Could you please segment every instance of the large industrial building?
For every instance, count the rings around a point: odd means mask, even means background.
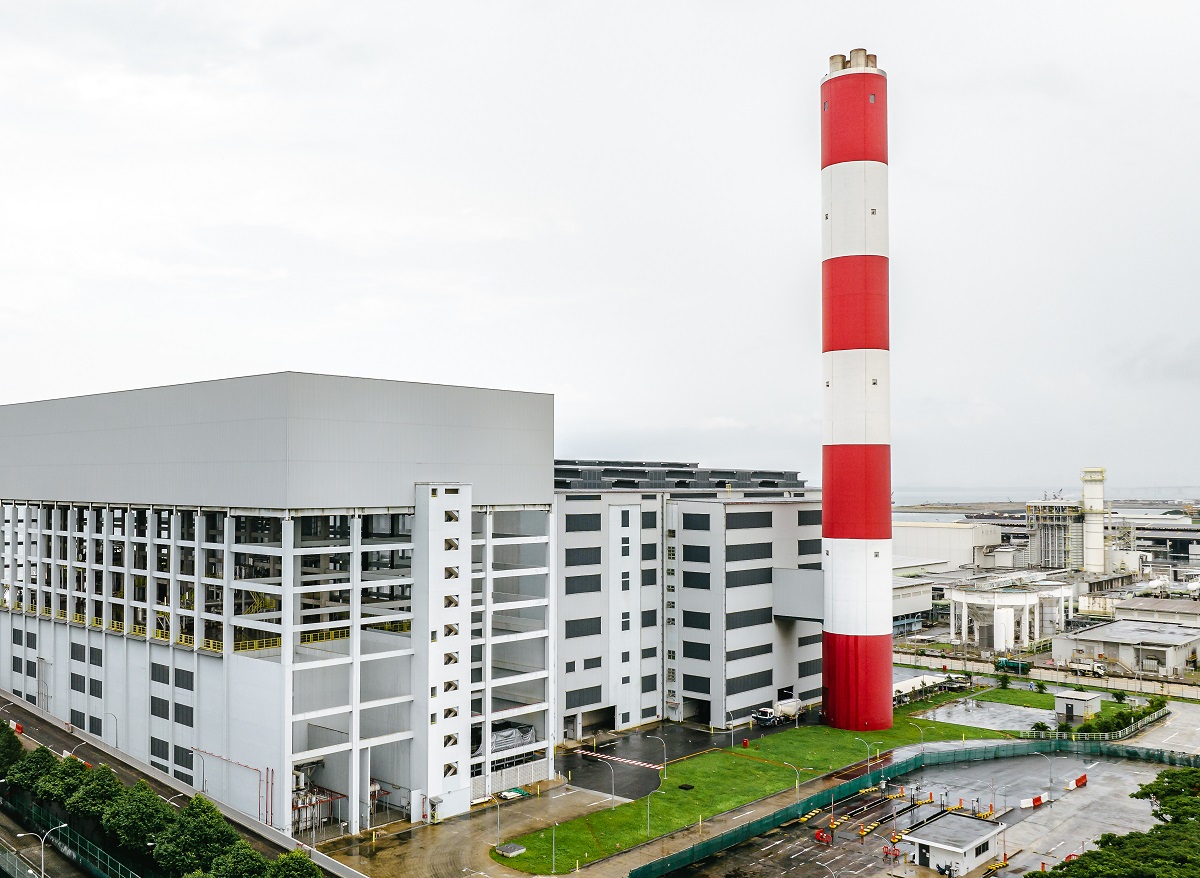
[[[574,740],[595,729],[623,729],[662,719],[691,720],[724,727],[783,697],[820,699],[821,647],[821,552],[819,496],[795,472],[701,469],[694,463],[562,460],[556,463],[557,535],[560,556],[558,681],[563,740]]]
[[[329,820],[346,822],[351,831],[400,815],[428,819],[465,812],[472,799],[552,773],[555,565],[552,516],[553,402],[548,395],[285,373],[0,407],[0,494],[3,498],[3,610],[0,614],[0,685],[63,720],[283,831],[307,830]]]

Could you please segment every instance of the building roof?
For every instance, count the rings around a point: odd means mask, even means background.
[[[1115,606],[1116,610],[1138,610],[1195,615],[1200,614],[1200,601],[1188,599],[1175,599],[1144,597],[1136,597],[1119,602]]]
[[[1055,699],[1058,700],[1088,703],[1102,699],[1102,693],[1098,692],[1086,692],[1064,691],[1055,693]]]
[[[1182,646],[1200,639],[1200,628],[1176,623],[1129,620],[1116,620],[1074,633],[1058,635],[1069,640],[1096,641],[1130,645],[1164,646],[1162,647]]]
[[[473,503],[547,504],[553,501],[553,399],[552,395],[304,373],[284,372],[0,406],[0,497],[11,500],[174,505],[252,509],[310,509],[403,507],[414,505],[416,482],[471,483]]]
[[[658,490],[780,488],[804,489],[805,484],[796,471],[787,470],[732,468],[727,469],[702,467],[697,463],[648,461],[588,460],[563,459],[555,461],[554,486],[558,491],[632,490]]]
[[[930,822],[908,833],[905,840],[909,842],[920,842],[936,845],[960,852],[971,850],[985,840],[999,833],[1004,828],[1000,823],[953,811],[946,811],[930,820]]]

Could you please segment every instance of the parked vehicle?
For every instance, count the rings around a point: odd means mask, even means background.
[[[1068,668],[1073,671],[1076,675],[1090,675],[1098,677],[1103,677],[1107,675],[1107,668],[1105,662],[1088,659],[1073,659],[1068,662]]]
[[[1000,671],[1004,671],[1022,675],[1028,674],[1031,666],[1031,662],[1008,658],[1000,658],[995,661],[995,670]]]
[[[788,699],[783,701],[775,702],[772,707],[766,707],[756,710],[752,716],[754,722],[761,726],[768,727],[793,722],[803,709],[803,703],[798,699]]]

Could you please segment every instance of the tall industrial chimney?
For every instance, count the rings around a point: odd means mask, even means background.
[[[1088,573],[1106,574],[1106,554],[1104,542],[1104,523],[1105,519],[1104,496],[1104,485],[1106,478],[1106,469],[1098,467],[1083,468],[1081,474],[1082,488],[1083,544],[1083,570]]]
[[[823,704],[828,723],[836,728],[866,730],[889,728],[892,724],[892,576],[889,371],[887,136],[887,82],[873,55],[856,48],[849,56],[834,55],[821,86],[822,145],[824,446],[823,451],[823,559],[824,577]]]

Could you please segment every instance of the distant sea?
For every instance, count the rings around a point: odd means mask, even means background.
[[[893,492],[893,504],[900,505],[1005,502],[1022,503],[1033,500],[1040,500],[1058,493],[1064,498],[1077,499],[1081,496],[1078,481],[1061,486],[1021,487],[984,486],[974,487],[894,487]],[[1200,486],[1125,486],[1105,484],[1105,501],[1123,500],[1194,501],[1200,498]]]

